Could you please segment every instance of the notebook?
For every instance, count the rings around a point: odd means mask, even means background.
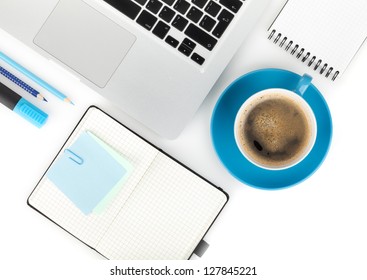
[[[123,184],[131,170],[131,165],[116,152],[105,143],[90,132],[87,131],[82,133],[74,143],[69,148],[65,150],[50,168],[46,175],[49,180],[75,204],[84,214],[88,214],[92,212],[101,212],[109,199]]]
[[[227,202],[228,198],[227,194],[140,137],[96,107],[91,107],[87,111],[29,197],[27,204],[108,259],[165,259],[189,259]]]
[[[304,63],[311,69],[321,74],[334,80],[343,74],[353,58],[366,39],[367,35],[367,2],[364,0],[347,1],[343,0],[288,0],[279,14],[268,30],[269,34],[268,39],[272,41]]]

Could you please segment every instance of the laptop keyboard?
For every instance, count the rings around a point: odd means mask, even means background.
[[[177,49],[181,54],[188,57],[199,65],[203,65],[206,58],[205,52],[200,52],[199,45],[211,52],[215,47],[218,42],[243,4],[245,0],[147,0],[103,0],[125,15],[136,22],[159,38],[163,40],[170,46]],[[181,32],[185,36],[175,36],[174,33],[170,34],[172,29]]]

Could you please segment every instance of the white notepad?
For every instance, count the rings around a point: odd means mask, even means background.
[[[303,62],[312,69],[334,80],[343,73],[367,37],[367,0],[354,0],[350,1],[340,0],[288,0],[280,13],[273,23],[269,28],[269,39],[280,46]]]
[[[127,160],[132,166],[132,171],[116,196],[105,208],[101,213],[84,214],[47,177],[47,173],[43,176],[30,196],[28,200],[29,205],[107,258],[114,259],[188,259],[225,205],[228,199],[227,195],[221,190],[188,169],[138,136],[97,108],[91,107],[84,116],[57,156],[54,163],[65,150],[73,144],[83,132],[89,131],[102,140]]]

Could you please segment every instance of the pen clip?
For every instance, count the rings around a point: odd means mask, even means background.
[[[84,160],[79,156],[69,149],[65,149],[64,152],[64,153],[68,154],[68,157],[73,161],[79,165],[82,165],[84,162]]]

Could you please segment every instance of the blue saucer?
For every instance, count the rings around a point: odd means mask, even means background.
[[[237,112],[243,103],[251,96],[255,93],[268,88],[283,88],[291,90],[295,88],[301,77],[293,72],[279,69],[264,69],[251,72],[237,79],[223,92],[214,109],[211,122],[211,132],[213,144],[218,156],[224,165],[232,175],[242,182],[251,186],[258,188],[270,190],[289,187],[304,180],[314,173],[322,163],[325,158],[330,146],[332,135],[332,122],[330,112],[326,102],[321,94],[313,84],[309,87],[303,96],[313,110],[315,115],[318,130],[316,140],[312,150],[306,158],[295,166],[282,170],[267,170],[254,165],[245,158],[237,147],[234,136],[234,123]]]

